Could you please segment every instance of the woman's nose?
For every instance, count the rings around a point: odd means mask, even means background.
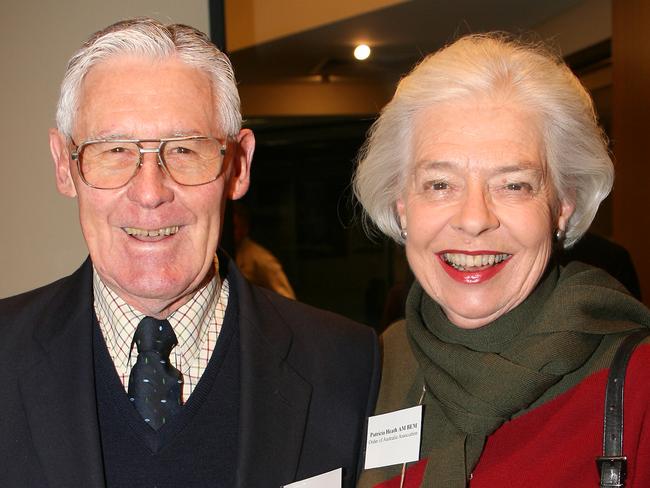
[[[452,221],[452,226],[456,229],[471,236],[477,236],[487,231],[495,229],[499,226],[499,221],[493,209],[489,193],[477,183],[469,187],[463,199],[459,204],[458,210]]]

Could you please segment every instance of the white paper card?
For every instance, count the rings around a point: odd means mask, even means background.
[[[368,432],[366,448],[365,469],[369,469],[379,467],[415,461],[419,459],[419,453],[421,433],[422,405],[370,417],[368,421]]]
[[[296,482],[284,486],[283,488],[341,488],[342,484],[342,467],[329,472]]]

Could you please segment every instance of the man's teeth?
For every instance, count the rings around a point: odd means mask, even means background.
[[[510,257],[510,254],[503,253],[501,254],[492,254],[470,255],[458,253],[443,253],[443,259],[454,267],[462,270],[466,268],[486,266],[497,264]]]
[[[150,237],[167,236],[172,235],[177,233],[179,229],[179,226],[172,226],[163,228],[150,230],[130,227],[125,227],[124,229],[126,233],[133,236],[144,237]]]

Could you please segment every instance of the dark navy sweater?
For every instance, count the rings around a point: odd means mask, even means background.
[[[180,487],[229,487],[234,484],[238,449],[238,416],[240,400],[239,361],[239,332],[233,310],[237,310],[235,297],[231,295],[220,335],[206,370],[179,414],[157,431],[147,425],[130,402],[117,374],[96,320],[93,345],[98,413],[106,483],[108,488],[132,487],[153,488]]]

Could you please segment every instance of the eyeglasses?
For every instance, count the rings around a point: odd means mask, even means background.
[[[160,139],[122,139],[90,140],[78,145],[72,141],[75,147],[71,155],[72,159],[77,161],[79,173],[84,183],[91,187],[99,189],[115,189],[126,186],[137,173],[142,165],[144,153],[158,153],[158,164],[176,183],[187,186],[196,186],[205,184],[217,179],[221,173],[226,152],[226,145],[218,139],[204,136],[190,136]],[[141,143],[159,142],[158,148],[143,147]]]

